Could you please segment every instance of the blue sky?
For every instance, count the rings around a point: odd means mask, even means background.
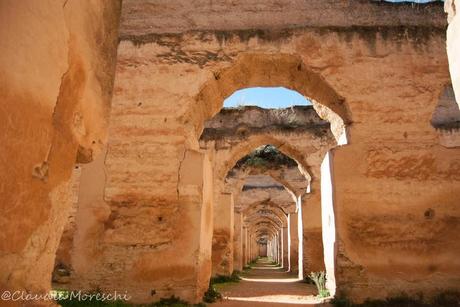
[[[294,105],[310,105],[311,103],[300,94],[297,92],[281,87],[255,87],[251,88],[248,88],[236,91],[224,101],[224,107],[235,107],[245,105],[255,105],[264,108],[285,108]]]
[[[224,107],[235,107],[245,105],[255,105],[264,108],[285,108],[294,105],[310,105],[310,102],[297,92],[281,87],[268,87],[264,88],[260,87],[256,87],[252,88],[249,88],[236,91],[224,101]],[[433,2],[437,0],[385,0],[388,2],[407,2],[424,3]]]

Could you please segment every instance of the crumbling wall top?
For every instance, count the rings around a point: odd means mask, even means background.
[[[425,4],[403,3],[389,3],[384,1],[362,0],[311,0],[307,1],[295,0],[237,0],[228,5],[228,1],[224,0],[205,1],[201,0],[197,1],[181,0],[172,1],[166,0],[124,0],[121,21],[121,36],[132,36],[167,33],[178,33],[197,30],[218,31],[257,29],[274,29],[308,27],[380,27],[403,26],[445,27],[447,23],[443,8],[443,4],[439,2]]]

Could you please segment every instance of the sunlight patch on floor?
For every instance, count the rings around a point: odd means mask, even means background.
[[[297,282],[301,279],[295,278],[284,278],[280,279],[274,278],[270,279],[266,278],[251,278],[241,277],[241,279],[245,281],[256,282],[262,282],[281,283],[288,283]]]
[[[324,302],[321,300],[314,296],[307,296],[285,295],[265,295],[267,296],[244,297],[226,297],[225,300],[238,301],[263,302],[291,304],[309,304],[313,305],[318,304]]]
[[[278,270],[282,269],[278,266],[268,266],[264,267],[252,267],[253,270]]]

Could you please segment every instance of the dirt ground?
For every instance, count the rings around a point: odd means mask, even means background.
[[[251,269],[245,272],[242,276],[243,280],[238,283],[231,283],[217,284],[216,288],[223,296],[222,300],[211,305],[212,306],[243,306],[303,306],[307,305],[314,306],[329,306],[329,304],[324,303],[319,299],[315,297],[317,292],[315,286],[298,280],[297,274],[289,273],[284,269],[270,263],[267,258],[260,258],[257,262]]]

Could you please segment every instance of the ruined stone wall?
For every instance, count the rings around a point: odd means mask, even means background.
[[[244,266],[243,259],[243,217],[241,213],[235,211],[234,216],[234,245],[233,249],[234,261],[234,270],[237,271],[242,271]]]
[[[289,217],[290,231],[291,242],[290,263],[290,271],[296,273],[298,273],[298,256],[299,258],[298,251],[299,238],[298,235],[298,224],[297,222],[298,218],[297,213],[290,213]]]
[[[218,201],[214,203],[213,213],[214,217],[214,221],[212,245],[212,262],[213,266],[212,271],[212,275],[224,275],[228,276],[232,274],[234,269],[234,263],[233,259],[234,251],[234,227],[235,223],[234,216],[234,204],[233,195],[231,194],[222,193]]]
[[[71,199],[71,207],[69,208],[68,215],[58,247],[56,251],[56,255],[54,269],[52,277],[52,282],[55,283],[65,284],[69,282],[69,277],[72,270],[72,253],[74,236],[77,228],[76,217],[78,206],[78,199],[80,188],[81,166],[76,165],[73,170],[70,183],[71,188],[70,192],[72,196]]]
[[[2,0],[0,4],[0,54],[0,99],[2,103],[0,122],[2,149],[0,167],[0,205],[2,213],[0,220],[0,289],[26,290],[33,293],[49,290],[56,251],[72,201],[69,180],[76,161],[87,162],[98,152],[105,141],[114,75],[119,16],[121,7],[120,1],[16,1]]]
[[[125,1],[109,145],[105,162],[107,177],[104,193],[111,212],[103,230],[105,254],[94,269],[93,279],[117,289],[129,289],[138,301],[154,300],[166,295],[174,294],[196,302],[207,286],[206,274],[210,275],[210,266],[197,268],[197,260],[211,260],[201,250],[211,246],[211,239],[201,245],[196,242],[197,220],[212,226],[212,212],[203,213],[203,188],[209,181],[182,189],[184,160],[188,152],[200,150],[198,141],[205,121],[219,111],[225,97],[240,88],[254,86],[286,86],[322,103],[344,118],[348,126],[350,144],[334,151],[334,170],[335,202],[339,252],[337,275],[338,290],[356,300],[368,297],[384,297],[402,289],[412,293],[455,286],[459,277],[458,248],[455,244],[459,213],[456,203],[460,192],[458,182],[459,151],[438,146],[437,134],[430,124],[431,115],[443,86],[449,81],[444,32],[445,23],[441,7],[435,4],[416,8],[361,1],[316,1],[276,7],[274,3],[258,3],[257,11],[244,9],[255,2],[236,3],[231,12],[220,2],[212,5],[200,2],[192,7],[185,0],[171,4]],[[245,257],[252,257],[253,239],[245,241]],[[331,9],[331,18],[315,18],[319,9]],[[301,160],[303,148],[295,149],[288,153]],[[139,222],[143,225],[141,234],[133,236],[133,229],[139,229]],[[188,19],[174,18],[181,12],[187,12]],[[214,161],[212,155],[201,153],[204,157]],[[190,193],[196,197],[184,199]],[[267,144],[267,137],[259,141]]]
[[[218,0],[211,3],[203,0],[195,1],[193,4],[186,0],[178,0],[172,4],[165,0],[158,1],[148,0],[144,1],[126,0],[123,4],[122,27],[122,34],[136,36],[147,35],[153,33],[179,33],[194,30],[231,30],[277,28],[310,27],[327,27],[331,26],[343,28],[357,26],[373,27],[378,26],[411,26],[444,27],[446,22],[442,12],[442,3],[434,3],[423,5],[415,5],[411,3],[403,3],[396,5],[384,1],[380,2],[365,0],[347,0],[338,2],[334,0],[311,0],[306,2],[298,0],[293,1],[287,0],[250,1],[238,0],[233,2],[231,6],[224,0]]]
[[[278,165],[260,166],[258,170],[254,168],[244,170],[254,173],[265,173],[281,183],[290,190],[291,195],[278,191],[278,195],[287,195],[286,199],[277,201],[281,206],[294,205],[293,196],[299,196],[305,194],[308,183],[309,173],[302,175],[299,170],[308,169],[314,176],[319,177],[319,167],[325,153],[336,145],[336,141],[330,129],[330,124],[320,118],[312,106],[277,110],[268,110],[255,107],[247,107],[235,109],[224,109],[211,119],[205,123],[205,128],[200,138],[200,146],[208,152],[214,162],[214,184],[215,194],[222,189],[223,180],[236,161],[244,156],[259,146],[265,144],[280,145],[279,149],[287,154],[292,154],[300,163],[299,168],[293,166],[290,172],[286,166]],[[319,190],[315,189],[312,194],[310,202],[304,204],[305,234],[305,263],[304,268],[306,275],[313,271],[321,271],[324,267],[321,231],[321,219]],[[263,198],[267,191],[263,189],[258,189],[256,185],[250,197],[239,199],[239,191],[234,191],[237,207],[245,207]],[[232,178],[245,171],[232,169]],[[269,168],[277,168],[281,169],[270,171]],[[219,257],[213,255],[213,261]],[[280,197],[271,196],[275,199]]]
[[[449,68],[457,102],[460,107],[460,60],[459,56],[460,52],[460,19],[458,11],[459,7],[459,2],[455,0],[445,0],[445,10],[448,15],[448,21],[449,23],[447,31],[447,50],[449,61]]]

